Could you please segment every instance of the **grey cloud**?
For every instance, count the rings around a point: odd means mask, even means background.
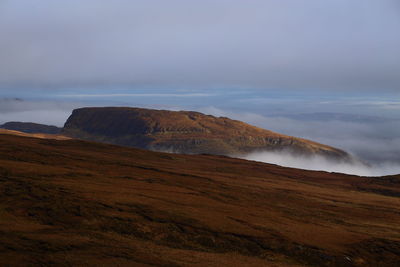
[[[351,153],[370,165],[369,168],[363,164],[334,164],[321,158],[303,158],[293,157],[284,153],[258,153],[247,155],[247,159],[257,160],[292,167],[330,171],[342,172],[361,175],[382,175],[400,173],[400,124],[397,119],[374,116],[358,115],[342,113],[300,113],[299,103],[295,104],[286,103],[286,105],[294,106],[294,110],[286,115],[267,115],[256,109],[250,112],[242,111],[238,108],[233,111],[216,107],[204,107],[187,104],[190,106],[177,105],[162,101],[163,104],[148,102],[135,105],[141,107],[176,110],[194,110],[217,116],[224,116],[244,121],[263,128],[290,135],[309,139],[343,149]],[[62,126],[71,113],[72,109],[85,106],[107,106],[111,104],[115,106],[133,106],[126,102],[73,102],[67,102],[48,100],[34,100],[0,99],[0,124],[9,121],[27,121]],[[282,105],[283,100],[277,102]]]
[[[203,93],[112,93],[110,94],[64,94],[58,95],[59,97],[70,98],[87,98],[91,99],[96,98],[110,98],[117,97],[115,98],[126,97],[175,97],[180,98],[201,97],[206,97],[215,96],[215,94]]]
[[[400,173],[400,125],[399,120],[367,116],[340,113],[338,114],[317,113],[305,114],[298,116],[291,114],[285,117],[279,116],[266,116],[251,112],[232,112],[213,107],[201,108],[200,111],[218,116],[225,116],[241,120],[260,127],[289,135],[305,138],[342,149],[350,153],[360,160],[349,163],[342,162],[342,163],[333,162],[320,157],[298,157],[285,152],[269,152],[251,153],[245,156],[245,159],[265,162],[290,167],[314,170],[319,170],[367,176],[374,176],[391,175]]]
[[[54,1],[2,0],[0,4],[0,87],[45,86],[51,88],[76,85],[128,84],[134,87],[178,87],[207,88],[222,87],[284,89],[346,90],[397,92],[400,86],[400,34],[400,8],[397,0],[294,0],[248,1],[236,0],[200,1],[114,0],[84,0]]]
[[[46,100],[28,99],[28,100],[16,98],[0,98],[0,125],[6,122],[12,121],[31,122],[52,125],[62,127],[74,109],[78,108],[96,106],[133,106],[137,107],[176,110],[180,110],[181,107],[169,104],[160,104],[138,103],[134,105],[123,101],[90,101],[72,100],[74,101]],[[177,96],[173,96],[175,99]]]
[[[236,112],[228,111],[213,107],[199,109],[200,111],[218,116],[225,116],[244,121],[251,124],[267,129],[293,136],[305,138],[339,148],[349,152],[372,165],[400,165],[400,124],[398,120],[392,119],[387,119],[377,120],[373,117],[365,116],[363,121],[361,115],[358,121],[347,119],[356,116],[351,114],[346,117],[344,113],[332,120],[304,119],[293,119],[289,114],[287,117],[277,116],[267,116],[252,112]],[[312,114],[309,115],[312,119]]]
[[[83,104],[79,103],[74,103],[47,101],[28,101],[16,99],[0,99],[0,124],[10,121],[14,121],[31,122],[53,125],[61,127],[69,116],[74,108],[80,107]]]
[[[360,162],[349,163],[341,162],[343,163],[332,162],[324,158],[315,156],[313,157],[296,157],[289,153],[281,152],[262,152],[258,153],[252,153],[244,157],[245,159],[259,161],[289,167],[313,170],[343,173],[364,176],[377,176],[392,175],[400,173],[400,164],[392,163],[386,163],[373,164],[368,166]]]

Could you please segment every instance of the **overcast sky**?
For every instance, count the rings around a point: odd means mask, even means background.
[[[181,110],[195,110],[219,116],[227,116],[278,132],[310,139],[344,149],[371,163],[381,164],[377,171],[366,173],[383,174],[400,172],[400,10],[400,0],[197,0],[0,0],[0,123],[12,120],[37,122],[62,126],[73,109],[84,106],[132,106]],[[288,156],[272,158],[279,164]],[[267,161],[271,160],[270,155],[261,155]],[[320,160],[313,165],[323,165]],[[326,170],[346,171],[336,168]]]
[[[400,91],[400,0],[392,0],[206,0],[198,1],[176,0],[163,1],[159,0],[0,0],[0,90],[14,89],[27,92],[34,89],[80,88],[81,93],[85,93],[101,86],[107,86],[109,94],[116,90],[114,86],[121,85],[131,88],[180,88],[201,90],[219,88],[302,91],[311,90],[322,92],[354,92],[395,93]]]

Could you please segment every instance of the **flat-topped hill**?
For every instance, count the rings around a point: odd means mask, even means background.
[[[227,155],[238,155],[255,151],[288,150],[293,153],[304,155],[320,155],[334,159],[349,159],[348,154],[341,150],[311,141],[281,134],[253,126],[243,122],[223,117],[218,117],[190,111],[179,111],[157,110],[137,108],[113,107],[106,107],[102,108],[83,108],[74,110],[64,126],[63,134],[76,138],[161,151],[166,151],[184,153],[203,153]]]

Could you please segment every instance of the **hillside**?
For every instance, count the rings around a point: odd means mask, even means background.
[[[0,128],[4,129],[11,130],[28,133],[33,133],[52,134],[58,134],[61,132],[61,128],[54,126],[47,125],[28,122],[8,122],[0,126]]]
[[[236,156],[255,151],[288,150],[292,153],[303,155],[321,155],[331,159],[340,160],[350,160],[349,155],[344,151],[331,147],[307,140],[284,135],[277,133],[224,117],[216,117],[196,112],[186,111],[178,111],[156,110],[136,108],[127,108],[110,107],[106,108],[83,108],[74,110],[64,126],[63,134],[76,138],[160,151],[165,151],[192,154],[199,154],[204,153]]]
[[[94,266],[338,266],[396,266],[400,260],[400,176],[368,178],[331,173],[300,170],[221,156],[169,154],[77,140],[49,140],[0,134],[0,266]]]
[[[0,134],[5,134],[19,136],[36,138],[43,139],[65,140],[68,140],[72,138],[65,136],[57,134],[53,134],[35,133],[29,133],[12,130],[4,129],[0,128]]]

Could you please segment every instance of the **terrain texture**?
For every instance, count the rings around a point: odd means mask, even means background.
[[[362,177],[331,173],[300,170],[221,156],[168,154],[77,140],[50,140],[0,134],[0,266],[86,266],[90,265],[111,266],[400,266],[400,176],[376,177]]]
[[[293,154],[304,155],[318,155],[337,160],[350,160],[349,155],[344,151],[331,147],[307,140],[284,135],[250,125],[243,122],[234,120],[224,117],[216,117],[196,112],[186,111],[178,111],[156,110],[136,108],[106,107],[108,108],[83,108],[75,110],[64,125],[63,134],[76,138],[160,151],[164,151],[191,154],[198,154],[202,153],[239,156],[247,153],[256,151],[287,150]]]
[[[4,129],[0,128],[0,134],[6,134],[18,136],[29,137],[44,139],[66,140],[68,140],[72,138],[62,135],[58,134],[54,134],[36,133],[29,133],[12,130]]]
[[[62,129],[58,127],[54,126],[47,125],[28,122],[8,122],[0,126],[0,128],[5,129],[23,132],[28,133],[33,133],[52,134],[58,134],[60,133]]]

